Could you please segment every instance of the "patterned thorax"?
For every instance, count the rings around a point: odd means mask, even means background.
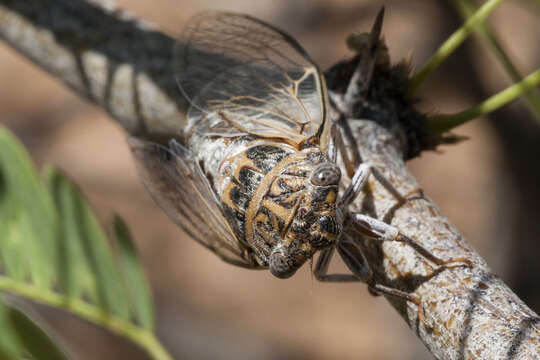
[[[230,225],[238,240],[251,250],[253,258],[260,266],[269,267],[273,274],[280,277],[287,277],[291,275],[319,249],[330,246],[340,232],[341,221],[337,217],[335,204],[337,196],[339,177],[331,179],[331,184],[316,185],[313,176],[316,169],[339,171],[333,163],[329,163],[319,147],[308,147],[302,150],[298,150],[287,144],[277,142],[261,141],[248,136],[230,138],[224,143],[224,139],[219,137],[194,138],[190,143],[190,147],[199,149],[198,162],[207,178],[212,180],[211,185],[220,200],[224,216]],[[221,151],[202,151],[202,149],[222,147]]]

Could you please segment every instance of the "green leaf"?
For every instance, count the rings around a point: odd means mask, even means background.
[[[119,285],[122,281],[107,240],[96,219],[75,185],[57,170],[50,169],[46,173],[46,179],[58,210],[62,241],[60,242],[59,257],[59,270],[61,286],[69,296],[83,297],[87,296],[107,312],[128,320],[130,316],[129,308],[124,305],[129,301],[127,295]]]
[[[10,306],[7,315],[15,332],[19,335],[20,342],[26,353],[31,355],[32,358],[42,360],[66,360],[67,358],[63,352],[59,349],[48,335],[31,319],[18,309]]]
[[[125,223],[119,216],[115,216],[114,223],[114,231],[118,247],[119,262],[129,297],[132,311],[135,315],[137,320],[142,327],[152,331],[154,330],[154,322],[152,300],[151,294],[143,271],[137,258],[136,249],[131,238],[129,231]]]
[[[16,359],[21,357],[24,351],[23,347],[18,335],[14,330],[11,325],[10,314],[10,308],[5,305],[1,300],[0,303],[0,359]]]
[[[52,285],[55,270],[48,265],[56,262],[56,221],[54,207],[49,195],[40,181],[29,159],[20,143],[0,127],[0,245],[1,251],[0,258],[7,274],[16,279],[23,281],[30,281],[40,288],[48,288]]]
[[[63,360],[67,359],[64,353],[55,344],[48,334],[39,327],[37,323],[16,307],[0,301],[0,333],[0,358],[6,359],[29,358],[43,360]]]
[[[79,189],[60,171],[49,169],[44,173],[45,181],[41,181],[20,143],[4,128],[0,126],[0,291],[8,292],[70,312],[130,340],[144,349],[155,359],[172,359],[153,334],[154,320],[151,296],[127,227],[119,218],[115,220],[114,242],[117,246],[116,253]],[[44,337],[44,332],[39,332],[23,314],[0,308],[0,357],[9,359],[34,357],[45,358],[34,349],[44,348],[53,344]],[[51,350],[50,359],[63,358]]]

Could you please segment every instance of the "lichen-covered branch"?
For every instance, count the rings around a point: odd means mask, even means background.
[[[446,259],[466,257],[475,265],[471,268],[456,264],[446,268],[438,268],[405,244],[388,242],[382,244],[371,240],[361,240],[363,250],[378,282],[410,292],[421,299],[430,328],[426,328],[418,319],[416,306],[410,303],[389,299],[437,359],[540,359],[540,318],[530,309],[491,271],[486,263],[465,240],[458,231],[440,211],[430,198],[424,195],[418,197],[418,184],[408,171],[402,158],[401,143],[388,131],[371,121],[351,120],[351,124],[364,160],[374,163],[402,194],[412,194],[407,203],[401,206],[375,179],[369,183],[368,198],[360,199],[356,204],[379,218],[390,222],[405,234],[421,244],[439,258]]]
[[[1,0],[0,5],[0,37],[20,52],[82,96],[103,108],[131,134],[159,140],[173,134],[181,134],[184,123],[187,103],[179,94],[171,64],[174,39],[158,30],[153,26],[137,19],[106,1],[58,0]]]
[[[358,198],[354,206],[359,210],[389,222],[440,258],[445,259],[467,257],[475,266],[471,268],[457,264],[450,268],[438,268],[409,247],[401,243],[379,242],[364,239],[356,234],[376,279],[383,284],[409,292],[421,299],[430,328],[418,321],[416,306],[404,301],[389,299],[437,359],[538,359],[540,355],[540,318],[521,301],[505,284],[492,273],[483,259],[476,253],[427,196],[419,196],[419,186],[406,168],[404,159],[410,151],[398,123],[383,127],[373,121],[347,119],[363,160],[373,162],[402,194],[413,194],[405,204],[399,204],[376,180],[370,181],[365,197]],[[187,106],[176,87],[172,66],[173,38],[111,6],[78,0],[0,0],[0,36],[13,47],[81,95],[103,108],[131,134],[158,142],[173,136],[181,136]]]

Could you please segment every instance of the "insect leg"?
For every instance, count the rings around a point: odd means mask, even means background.
[[[382,174],[378,168],[368,163],[362,163],[357,168],[352,178],[351,183],[345,191],[338,204],[338,206],[346,206],[350,204],[362,190],[370,174],[374,176],[380,184],[398,200],[398,204],[400,205],[404,204],[411,195],[417,193],[423,193],[421,188],[417,188],[409,192],[404,196],[400,194],[400,193],[388,179]]]
[[[431,328],[431,325],[427,323],[424,313],[424,309],[420,298],[403,291],[376,283],[372,282],[368,282],[369,290],[379,295],[385,295],[399,299],[402,299],[411,302],[417,306],[417,316],[419,320],[423,323],[426,328]]]
[[[349,177],[353,173],[351,183],[345,191],[338,204],[339,207],[346,206],[350,204],[362,190],[368,178],[370,173],[377,179],[380,184],[398,200],[400,204],[407,202],[406,197],[400,194],[398,190],[394,186],[376,167],[368,163],[361,163],[361,159],[359,155],[353,157],[358,159],[351,160],[347,155],[347,149],[340,132],[335,127],[332,132],[332,143],[337,143],[333,145],[334,148],[338,146]],[[407,196],[416,192],[421,192],[421,189],[416,189],[408,193]],[[354,165],[357,169],[352,171]],[[354,160],[358,162],[355,164]]]
[[[409,301],[417,306],[417,313],[418,319],[427,327],[431,327],[425,320],[423,305],[420,298],[403,291],[380,284],[376,282],[366,260],[360,250],[355,244],[355,240],[351,238],[345,233],[335,247],[331,247],[322,251],[319,257],[313,273],[318,280],[322,282],[367,282],[368,288],[373,295],[385,295]],[[336,247],[343,260],[353,274],[328,274],[328,267]]]
[[[328,146],[327,153],[327,155],[330,161],[335,163],[337,158],[337,150],[338,152],[337,144],[339,140],[338,139],[340,134],[336,124],[332,124],[331,126],[330,139]]]
[[[340,130],[341,127],[345,131],[351,131],[350,127],[348,127],[348,123],[343,119],[343,114],[338,121],[339,125],[335,124],[335,130],[333,133],[333,140],[336,153],[339,150],[343,162],[348,176],[352,178],[358,165],[361,161],[360,155],[355,143],[350,146],[351,152],[350,156],[346,145],[344,141],[343,136]]]
[[[428,250],[417,242],[401,233],[397,228],[382,221],[368,216],[356,213],[349,213],[349,216],[352,220],[356,229],[361,234],[372,239],[382,241],[392,241],[403,242],[411,247],[426,259],[439,266],[444,267],[450,264],[460,263],[468,267],[472,267],[471,260],[464,258],[455,258],[447,260],[440,259],[434,255]],[[382,285],[375,282],[373,278],[368,278],[367,281],[370,291],[379,294],[386,295],[411,302],[417,306],[418,310],[418,319],[423,323],[425,327],[431,327],[426,321],[424,314],[424,308],[420,298],[403,291]]]
[[[356,213],[349,213],[350,218],[352,219],[356,229],[358,231],[363,235],[375,240],[384,241],[393,241],[405,243],[411,247],[425,258],[438,266],[445,266],[449,264],[460,263],[468,267],[472,267],[470,260],[463,257],[444,260],[437,257],[417,242],[403,234],[395,227],[372,217]]]
[[[352,178],[351,183],[345,191],[337,204],[338,207],[344,207],[350,204],[362,190],[369,176],[373,169],[371,165],[367,163],[363,163],[358,166]]]
[[[358,282],[362,281],[365,282],[364,279],[369,273],[369,269],[366,264],[367,273],[368,274],[364,275],[360,273],[353,272],[353,274],[328,274],[328,269],[329,265],[334,253],[336,246],[332,246],[328,248],[321,251],[314,269],[313,268],[313,273],[316,279],[322,282]],[[339,242],[337,246],[340,253],[342,252],[339,249]]]
[[[413,194],[417,194],[417,196],[423,197],[423,190],[419,187],[414,189],[410,191],[406,194],[402,195],[395,187],[382,173],[377,167],[373,166],[372,165],[371,170],[372,174],[382,186],[396,198],[399,202],[399,204],[403,204],[407,202],[408,198],[409,200]]]

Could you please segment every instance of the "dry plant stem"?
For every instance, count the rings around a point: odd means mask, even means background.
[[[491,273],[487,265],[440,212],[429,198],[414,196],[405,203],[396,205],[396,198],[388,193],[377,181],[369,180],[367,195],[356,200],[352,207],[395,225],[405,234],[443,260],[465,257],[474,263],[474,267],[438,268],[405,244],[364,240],[357,235],[376,280],[385,285],[404,290],[421,299],[430,330],[417,321],[417,310],[413,304],[393,299],[388,299],[404,317],[437,359],[538,359],[540,355],[540,319],[499,279]],[[171,67],[172,39],[118,10],[102,7],[79,0],[0,0],[0,36],[20,52],[80,94],[108,111],[130,134],[154,140],[178,135],[184,124],[186,105],[175,85]],[[363,159],[375,165],[403,195],[412,192],[419,187],[408,171],[403,160],[404,145],[397,133],[390,133],[373,122],[348,119]]]
[[[404,290],[421,299],[424,308],[426,320],[432,328],[426,328],[417,318],[417,308],[413,303],[387,298],[403,316],[432,353],[438,359],[540,359],[540,318],[530,309],[491,271],[485,262],[441,213],[428,196],[413,196],[402,206],[376,179],[370,179],[366,196],[355,201],[352,209],[357,211],[361,208],[377,218],[385,220],[400,229],[402,233],[418,242],[440,259],[446,260],[466,257],[475,265],[471,268],[452,263],[446,267],[438,267],[405,244],[390,241],[384,242],[363,239],[357,235],[364,253],[377,281],[384,285]],[[407,194],[418,188],[418,184],[408,171],[402,158],[402,144],[398,138],[372,121],[349,120],[363,159],[378,167],[400,193]]]
[[[187,103],[179,94],[171,64],[174,39],[159,31],[153,26],[137,19],[123,10],[117,8],[109,1],[58,0],[0,0],[0,37],[25,56],[63,82],[80,95],[103,108],[130,133],[158,140],[172,134],[180,134],[184,123]]]

